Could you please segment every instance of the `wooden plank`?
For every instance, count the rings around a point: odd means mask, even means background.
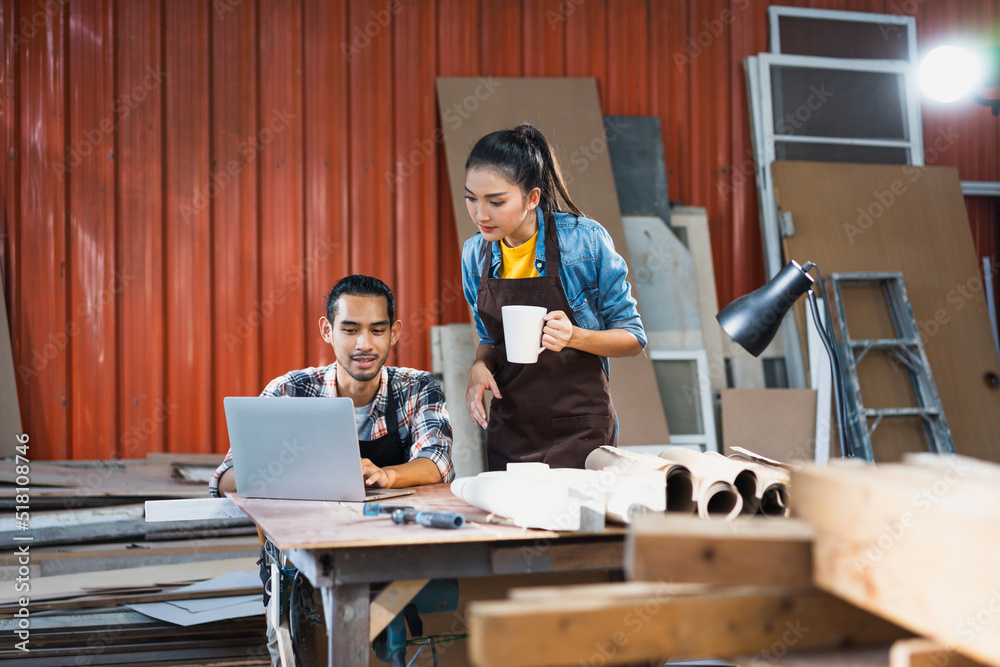
[[[737,657],[734,661],[738,667],[760,667],[763,663],[773,667],[890,667],[889,645],[863,648],[840,647],[805,651],[787,652],[783,645],[775,645],[752,655]]]
[[[627,577],[632,580],[707,583],[722,585],[812,586],[812,541],[815,531],[802,521],[762,518],[750,518],[729,522],[704,521],[695,517],[667,516],[642,516],[630,528],[626,541],[625,566]]]
[[[391,499],[392,504],[409,506],[425,510],[462,513],[467,522],[461,530],[430,529],[416,524],[397,525],[386,515],[364,517],[362,503],[338,502],[324,502],[247,498],[232,494],[228,496],[255,521],[280,550],[355,547],[402,547],[469,542],[489,543],[500,540],[515,540],[542,552],[551,547],[550,539],[559,537],[558,533],[541,530],[530,530],[487,522],[488,513],[464,502],[451,493],[449,483],[415,487],[415,494]],[[591,537],[572,536],[574,543],[624,540],[624,529],[612,527]],[[297,516],[296,522],[288,521],[288,516]]]
[[[994,566],[996,547],[993,528],[1000,519],[1000,495],[995,482],[976,478],[959,458],[951,457],[952,467],[946,469],[922,468],[885,464],[876,468],[848,466],[825,468],[810,466],[791,472],[795,494],[794,513],[815,526],[814,570],[816,585],[860,606],[984,662],[1000,663],[1000,576]]]
[[[354,667],[367,663],[370,656],[370,642],[368,638],[369,618],[369,584],[354,584],[332,588],[325,588],[321,590],[327,633],[327,652],[331,665],[338,667]]]
[[[491,550],[491,561],[494,574],[521,574],[526,573],[595,570],[619,570],[623,567],[624,557],[624,546],[621,542],[596,544],[550,544],[538,543],[513,547],[498,547]]]
[[[1000,393],[983,382],[984,373],[1000,371],[987,314],[978,260],[974,251],[957,171],[952,168],[793,162],[776,162],[772,169],[779,207],[793,216],[796,233],[784,240],[786,256],[815,262],[823,273],[860,271],[901,271],[958,454],[1000,461],[1000,439],[995,416],[1000,408]],[[926,451],[927,447],[920,420],[884,420],[872,437],[876,461],[896,461],[905,451]],[[876,403],[903,405],[910,390],[904,375],[884,366],[873,370],[861,394]],[[876,322],[874,314],[885,310],[865,302],[856,315],[847,313],[852,337],[861,337],[864,331],[855,329]],[[880,357],[867,355],[864,365],[875,363]]]
[[[381,591],[371,603],[370,610],[370,620],[369,641],[373,641],[378,634],[389,625],[392,621],[423,588],[431,579],[408,580],[394,581]]]
[[[97,572],[42,578],[31,582],[31,596],[38,596],[58,594],[71,594],[102,587],[115,588],[142,586],[161,586],[208,579],[233,571],[255,572],[259,569],[253,557],[139,568],[129,568],[115,571]],[[0,604],[7,604],[16,601],[16,597],[0,598]]]
[[[664,582],[655,596],[618,598],[612,593],[617,584],[606,584],[609,595],[595,594],[587,600],[573,595],[564,601],[557,591],[546,600],[483,602],[472,604],[469,611],[469,651],[474,663],[481,666],[562,665],[624,663],[642,660],[721,658],[758,652],[777,646],[797,650],[844,645],[881,644],[906,635],[903,630],[822,592],[811,590],[793,592],[779,589],[738,589],[692,595],[678,595]]]
[[[145,520],[149,522],[195,520],[247,517],[245,513],[237,507],[227,498],[193,498],[189,499],[150,501],[145,502]]]
[[[123,539],[136,536],[145,537],[157,533],[176,531],[216,534],[235,527],[250,528],[251,522],[244,516],[195,520],[167,521],[151,526],[146,523],[142,504],[102,508],[74,510],[67,512],[33,513],[30,520],[30,530],[26,532],[16,525],[13,517],[0,518],[0,547],[14,549],[19,546],[18,539],[30,535],[32,545],[53,544],[71,544],[76,542],[104,539]]]
[[[924,638],[899,639],[891,645],[889,656],[889,667],[977,667],[984,664],[971,659],[937,642]]]
[[[712,253],[712,248],[706,209],[697,207],[676,206],[671,208],[671,226],[675,229],[683,230],[686,237],[686,245],[693,257],[697,287],[699,310],[701,318],[702,339],[708,359],[708,370],[713,392],[720,391],[727,386],[726,370],[724,348],[728,349],[729,345],[724,345],[724,332],[715,318],[719,310]]]
[[[783,463],[814,460],[816,412],[816,391],[809,389],[723,389],[721,393],[722,435],[726,456],[732,454],[732,447],[738,446]]]
[[[219,454],[211,453],[202,454],[196,453],[180,453],[148,452],[145,457],[145,466],[152,469],[153,468],[164,466],[169,466],[175,463],[194,464],[221,464],[222,458]],[[169,471],[165,474],[169,475]]]

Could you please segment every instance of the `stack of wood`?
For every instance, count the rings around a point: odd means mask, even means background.
[[[742,665],[890,665],[894,667],[1000,665],[1000,581],[990,540],[1000,522],[1000,466],[969,458],[923,454],[909,458],[902,464],[869,466],[846,460],[830,467],[807,466],[792,471],[794,519],[743,518],[733,522],[707,522],[681,516],[644,516],[629,528],[625,557],[628,582],[555,589],[513,590],[508,600],[476,603],[470,607],[470,656],[480,666],[614,664],[663,659],[731,659]],[[845,647],[876,647],[858,654],[844,653]]]
[[[153,499],[201,498],[198,502],[215,502],[207,497],[207,477],[218,463],[219,456],[150,454],[147,460],[45,463],[31,462],[27,495],[12,462],[0,462],[0,503],[6,511],[0,521],[0,579],[9,582],[0,594],[0,632],[14,640],[0,646],[0,660],[13,659],[24,665],[86,664],[93,665],[174,664],[268,665],[260,582],[256,573],[260,542],[250,519],[239,515],[192,521],[182,519],[148,523],[144,502]]]

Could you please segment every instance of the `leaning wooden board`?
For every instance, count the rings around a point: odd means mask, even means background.
[[[993,344],[980,272],[974,249],[957,171],[953,168],[796,162],[776,162],[772,165],[778,209],[792,214],[794,234],[784,239],[785,255],[801,263],[812,260],[822,272],[901,271],[958,453],[1000,461],[1000,432],[996,427],[1000,403],[1000,389],[991,388],[985,379],[988,373],[1000,374],[1000,367]],[[912,400],[906,376],[872,355],[863,362],[862,392],[868,407],[895,407]],[[903,452],[926,450],[924,434],[917,420],[881,424],[872,440],[877,460],[897,460]],[[859,298],[846,316],[854,338],[866,337],[865,331],[885,328],[884,308],[865,298]]]

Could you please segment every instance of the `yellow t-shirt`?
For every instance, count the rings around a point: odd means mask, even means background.
[[[502,254],[502,264],[500,272],[500,277],[505,279],[510,278],[530,278],[540,276],[534,264],[538,231],[526,242],[515,248],[508,247],[504,240],[500,242]]]

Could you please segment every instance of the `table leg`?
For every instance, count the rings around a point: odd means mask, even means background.
[[[369,640],[370,612],[369,583],[359,584],[336,585],[321,588],[327,637],[328,667],[354,667],[368,664],[370,647]]]

